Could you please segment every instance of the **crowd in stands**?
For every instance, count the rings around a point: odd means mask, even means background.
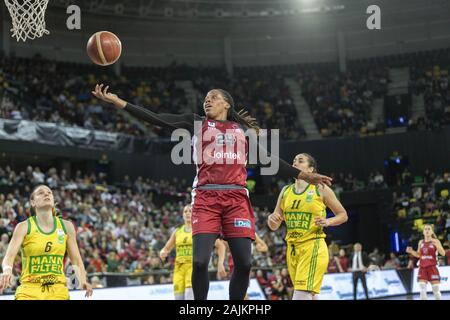
[[[355,135],[364,136],[385,133],[385,119],[372,119],[373,100],[386,96],[389,80],[389,67],[410,66],[410,90],[412,94],[423,94],[426,114],[412,117],[405,124],[411,130],[431,130],[450,124],[450,92],[448,84],[448,71],[450,63],[450,48],[432,51],[383,57],[348,62],[348,72],[338,72],[336,64],[303,65],[236,68],[234,76],[229,76],[224,69],[200,67],[196,68],[175,64],[162,68],[138,68],[124,67],[121,76],[116,76],[111,69],[101,69],[92,65],[50,61],[37,56],[33,58],[0,57],[0,117],[10,119],[24,119],[49,122],[141,136],[159,137],[167,135],[167,131],[155,126],[143,125],[131,120],[121,112],[111,112],[111,107],[99,102],[90,93],[96,83],[107,83],[113,92],[133,103],[147,107],[153,111],[177,113],[190,112],[186,92],[174,82],[178,80],[190,80],[197,93],[197,112],[203,114],[202,102],[207,91],[213,88],[223,88],[232,94],[236,103],[236,109],[244,108],[257,119],[263,129],[279,128],[282,139],[300,139],[306,137],[306,133],[300,122],[291,92],[286,84],[286,77],[296,78],[303,95],[310,108],[321,135],[327,137]]]
[[[307,69],[299,71],[297,78],[298,82],[302,89],[302,93],[310,108],[318,128],[322,136],[326,137],[330,137],[350,135],[363,135],[384,133],[384,123],[383,119],[372,119],[372,107],[374,99],[381,98],[387,93],[388,75],[388,69],[381,67],[366,68],[364,71],[361,66],[345,73],[332,72],[328,71],[322,72]]]
[[[442,126],[450,124],[450,92],[449,83],[450,49],[433,50],[416,54],[416,62],[410,66],[410,86],[412,94],[417,95],[423,94],[425,106],[425,114],[410,120],[409,126],[411,130],[416,130],[437,129]]]
[[[175,71],[182,69],[193,77],[192,81],[198,93],[198,113],[203,115],[202,102],[207,91],[213,88],[223,88],[231,92],[237,104],[236,109],[244,108],[257,119],[263,128],[279,128],[281,136],[286,139],[297,139],[305,136],[305,132],[298,122],[297,113],[288,89],[282,77],[273,78],[271,74],[243,75],[230,79],[226,76],[216,78],[209,76],[209,70],[186,68],[182,66],[170,66],[165,69],[155,68],[124,68],[121,76],[117,76],[110,70],[102,72],[95,66],[51,61],[36,57],[30,59],[0,56],[0,118],[50,122],[112,132],[118,132],[138,136],[148,135],[152,137],[167,135],[167,131],[155,126],[142,127],[119,112],[111,111],[112,107],[100,102],[90,94],[96,83],[104,83],[110,86],[110,91],[137,105],[144,106],[155,112],[177,113],[190,112],[185,91],[174,83],[184,75]],[[222,71],[213,74],[226,74]]]
[[[226,90],[231,93],[236,104],[236,111],[245,108],[258,122],[263,129],[279,129],[281,137],[286,140],[291,140],[300,139],[306,136],[305,130],[299,123],[299,118],[289,89],[282,74],[274,74],[265,68],[259,68],[254,70],[238,71],[236,75],[232,77],[227,76],[225,72],[221,72],[213,70],[198,70],[194,79],[192,80],[198,94],[198,101],[203,101],[205,92],[215,88],[220,88]],[[203,113],[200,103],[198,112]]]
[[[110,106],[98,101],[91,93],[97,83],[103,83],[110,86],[110,91],[133,103],[145,106],[156,112],[166,112],[179,113],[186,108],[187,102],[184,90],[175,85],[175,79],[162,75],[154,76],[150,72],[144,73],[139,76],[128,76],[125,72],[121,77],[117,76],[109,69],[101,70],[97,67],[90,65],[51,61],[36,57],[29,59],[12,57],[8,58],[0,56],[0,117],[8,119],[40,121],[80,127],[87,129],[93,129],[139,136],[147,135],[155,137],[163,133],[160,128],[152,126],[147,128],[138,125]]]
[[[416,246],[418,242],[422,237],[421,231],[425,223],[434,225],[434,231],[438,239],[443,243],[450,244],[450,196],[449,198],[450,173],[446,173],[441,176],[427,170],[423,176],[421,181],[417,181],[409,186],[405,192],[393,194],[393,210],[399,230],[408,238],[408,243]]]

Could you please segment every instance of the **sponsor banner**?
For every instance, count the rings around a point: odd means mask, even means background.
[[[395,270],[383,270],[381,271],[375,271],[366,273],[366,278],[369,295],[369,298],[377,298],[398,295],[406,295],[406,290],[397,273]],[[320,293],[319,299],[324,300],[349,300],[353,299],[353,282],[352,273],[334,273],[332,274],[325,274]],[[357,299],[365,299],[365,296],[361,280],[359,280],[357,290]]]
[[[93,295],[89,300],[174,300],[173,288],[173,284],[167,284],[163,285],[158,285],[136,286],[115,288],[95,289]],[[210,282],[210,286],[208,296],[208,300],[229,300],[229,292],[228,294],[229,281],[216,281]],[[251,279],[247,293],[250,300],[266,300],[265,296],[256,279]],[[77,290],[78,291],[70,291],[70,300],[87,300],[85,297],[85,292]],[[0,296],[0,300],[13,300],[15,296],[11,295]]]
[[[24,120],[12,120],[0,119],[0,139],[22,141],[37,142],[47,144],[66,146],[74,146],[95,149],[109,149],[127,152],[134,152],[135,138],[127,135],[94,130],[90,130],[82,128],[61,126],[53,123],[39,122],[35,122]]]
[[[450,291],[450,284],[449,280],[450,276],[450,266],[438,266],[438,270],[440,275],[440,285],[439,287],[441,292],[448,291]],[[418,268],[415,268],[413,273],[412,282],[413,280],[412,288],[412,292],[415,293],[419,293],[420,291],[419,284],[417,280],[418,276]],[[427,284],[427,290],[428,292],[432,292],[431,284]]]

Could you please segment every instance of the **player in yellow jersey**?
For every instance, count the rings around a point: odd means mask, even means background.
[[[91,297],[92,289],[86,278],[86,273],[76,240],[76,232],[72,223],[55,216],[55,205],[52,190],[44,185],[38,185],[31,194],[30,201],[33,212],[33,216],[18,224],[15,229],[2,264],[3,272],[0,277],[0,289],[7,288],[11,282],[13,263],[20,249],[21,250],[22,264],[21,285],[17,288],[15,296],[16,300],[66,300],[70,299],[66,278],[64,274],[64,257],[67,251],[81,286],[86,292],[86,297]]]
[[[295,183],[284,187],[280,193],[275,210],[268,218],[268,225],[271,230],[277,230],[283,221],[286,223],[287,230],[286,234],[287,250],[286,256],[289,273],[294,286],[293,300],[308,300],[317,299],[316,295],[320,293],[321,284],[328,265],[329,255],[325,239],[324,227],[336,226],[346,222],[348,218],[346,211],[331,189],[325,185],[311,185],[301,179],[296,179]],[[301,153],[294,158],[293,166],[303,171],[317,172],[317,165],[315,159],[307,153]],[[326,214],[326,207],[329,207],[335,216],[327,219]]]
[[[164,261],[173,249],[176,248],[176,255],[173,276],[174,294],[176,300],[194,300],[191,278],[192,278],[192,228],[191,224],[192,206],[189,204],[184,207],[183,212],[184,225],[178,228],[174,231],[164,247],[160,250],[160,258]],[[218,277],[226,277],[226,272],[224,266],[225,253],[226,249],[224,244],[221,239],[217,239],[215,245],[218,251]]]

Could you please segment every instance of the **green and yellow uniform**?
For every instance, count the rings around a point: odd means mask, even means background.
[[[173,276],[174,292],[176,294],[183,294],[186,288],[192,287],[191,276],[192,278],[192,231],[186,232],[184,224],[175,231],[176,251],[175,265],[174,270]]]
[[[28,230],[21,247],[22,263],[21,285],[17,288],[15,296],[17,300],[69,300],[69,292],[66,283],[66,278],[64,272],[64,258],[66,251],[67,233],[63,222],[60,218],[54,217],[54,225],[53,230],[48,233],[43,232],[37,223],[36,216],[27,218]]]
[[[295,183],[286,187],[283,192],[281,202],[281,207],[287,227],[287,231],[285,239],[287,243],[287,263],[290,276],[294,285],[294,289],[300,291],[307,291],[316,293],[320,293],[320,289],[323,278],[328,266],[329,256],[327,246],[324,240],[326,236],[322,227],[315,226],[314,217],[326,217],[326,206],[321,198],[317,187],[313,185],[308,185],[302,193],[295,190]]]

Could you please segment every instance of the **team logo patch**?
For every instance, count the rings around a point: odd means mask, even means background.
[[[57,233],[58,243],[60,244],[64,244],[64,236],[65,234],[63,230],[59,229],[58,228]]]
[[[213,122],[208,121],[208,127],[214,127],[217,125],[215,124],[217,123]]]
[[[315,191],[311,190],[309,192],[308,190],[307,196],[305,201],[308,202],[312,202],[314,194],[314,192]]]
[[[243,228],[247,228],[251,229],[251,224],[250,220],[246,219],[240,219],[236,218],[235,220],[234,218],[234,226],[237,227]]]

